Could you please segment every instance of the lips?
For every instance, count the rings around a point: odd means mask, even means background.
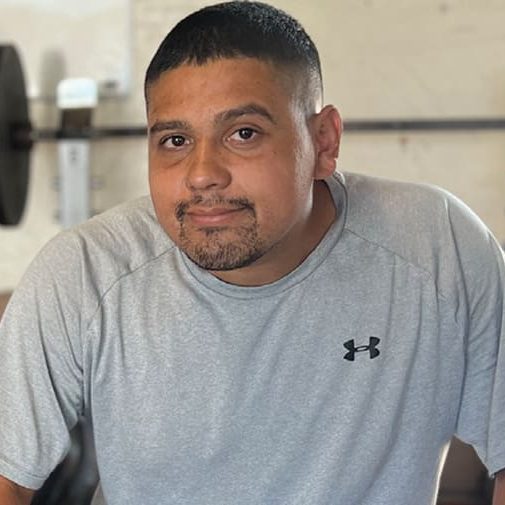
[[[232,208],[219,207],[209,208],[199,208],[198,207],[189,209],[186,213],[187,218],[194,224],[198,226],[214,226],[225,225],[230,223],[246,210],[246,207]]]

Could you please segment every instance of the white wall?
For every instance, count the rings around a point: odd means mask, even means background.
[[[501,0],[388,0],[276,0],[271,3],[287,10],[300,19],[319,46],[322,59],[327,101],[336,104],[346,119],[407,117],[505,117],[505,3]],[[505,241],[505,130],[496,132],[438,133],[347,134],[343,141],[339,169],[410,180],[431,182],[446,187],[471,205],[501,240]],[[39,248],[61,228],[56,220],[57,200],[54,179],[57,174],[57,152],[54,144],[45,143],[36,145],[32,157],[32,173],[28,207],[22,225],[13,229],[0,228],[0,291],[12,289]],[[178,19],[195,8],[212,2],[172,0],[132,0],[132,90],[126,99],[109,100],[101,104],[94,119],[97,125],[143,125],[145,120],[142,93],[143,74],[153,52],[163,37]],[[93,172],[103,185],[93,191],[93,207],[100,210],[147,192],[146,144],[140,139],[97,141],[92,148]],[[32,120],[37,127],[55,127],[58,119],[53,104],[31,102]]]

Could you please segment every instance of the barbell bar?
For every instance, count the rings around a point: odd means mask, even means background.
[[[58,141],[72,139],[86,139],[93,141],[102,139],[144,137],[148,134],[145,126],[96,128],[92,127],[49,129],[33,129],[28,113],[28,101],[26,93],[24,76],[19,57],[15,47],[11,45],[0,45],[0,225],[17,225],[22,217],[26,202],[29,178],[30,151],[36,142]],[[350,120],[344,121],[344,130],[349,133],[371,132],[428,131],[464,131],[505,129],[505,118],[420,119]]]

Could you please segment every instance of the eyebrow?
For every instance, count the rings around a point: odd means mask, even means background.
[[[159,121],[153,124],[149,129],[149,134],[154,134],[162,131],[171,130],[192,130],[191,125],[185,121],[179,120],[172,120],[168,121]]]
[[[254,103],[251,103],[224,111],[218,114],[214,120],[215,123],[226,122],[240,117],[246,115],[258,115],[263,117],[270,121],[271,123],[276,124],[276,122],[273,117],[266,108]]]
[[[217,114],[214,119],[214,123],[217,124],[235,119],[245,115],[258,115],[265,118],[275,125],[277,123],[267,109],[257,104],[252,103],[223,111]],[[159,121],[153,124],[149,129],[149,133],[153,134],[169,130],[192,130],[191,126],[188,122],[181,120],[169,120],[167,121]]]

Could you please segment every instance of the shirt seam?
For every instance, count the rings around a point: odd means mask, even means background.
[[[157,260],[164,255],[168,254],[176,248],[173,244],[172,246],[166,249],[157,255],[145,261],[136,267],[129,270],[121,274],[112,280],[108,287],[107,286],[99,297],[96,307],[94,311],[90,316],[89,320],[85,328],[85,332],[88,332],[96,316],[103,304],[105,299],[108,294],[120,281],[146,267],[150,264]]]
[[[359,233],[345,226],[344,230],[369,244],[373,245],[380,248],[390,254],[400,259],[400,260],[426,275],[430,279],[434,286],[437,294],[441,298],[446,302],[449,302],[449,297],[445,295],[443,291],[439,287],[435,281],[433,274],[427,269],[417,264],[411,260],[406,258],[397,252],[387,247],[383,244],[365,237]]]

